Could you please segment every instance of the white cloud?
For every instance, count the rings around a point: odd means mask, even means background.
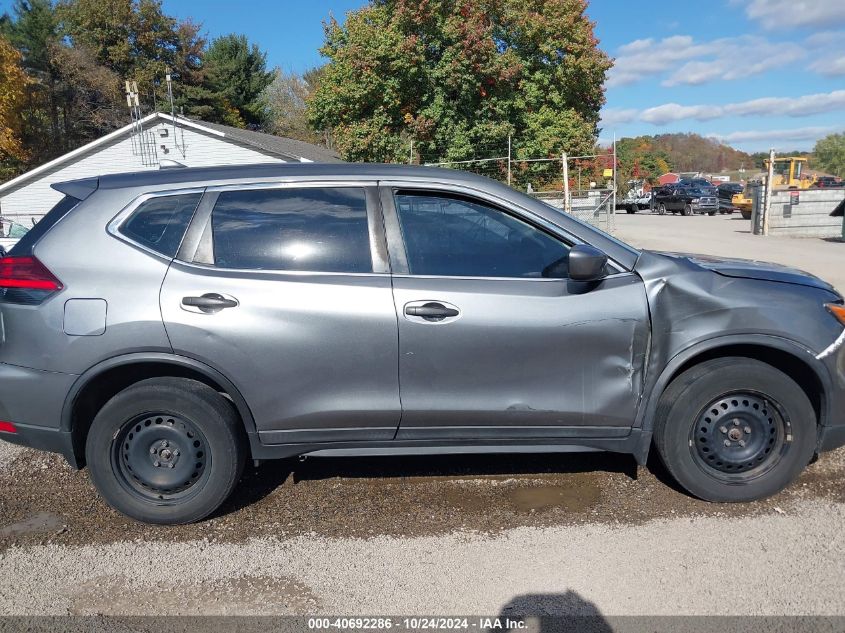
[[[609,109],[602,112],[602,122],[606,127],[637,120],[657,125],[688,119],[706,121],[729,116],[777,116],[802,117],[841,110],[845,110],[845,90],[837,90],[832,92],[806,95],[795,97],[765,97],[747,101],[721,105],[707,104],[686,106],[675,103],[664,104],[639,111],[631,109]]]
[[[679,35],[670,37],[657,41],[652,38],[636,40],[620,47],[612,69],[610,70],[607,83],[609,87],[629,84],[648,79],[655,74],[662,73],[677,66],[680,62],[712,53],[714,49],[708,44],[696,44],[691,36]]]
[[[749,35],[698,42],[688,35],[679,35],[656,40],[652,38],[636,40],[620,47],[613,66],[608,75],[607,87],[627,85],[641,81],[654,80],[654,76],[672,71],[671,76],[662,83],[667,86],[683,84],[696,85],[719,79],[739,79],[785,65],[803,58],[806,54],[803,47],[791,42],[772,42],[762,37]]]
[[[619,109],[610,108],[602,110],[601,114],[601,126],[606,127],[611,127],[636,120],[640,114],[640,111],[636,109]]]
[[[797,27],[830,26],[841,24],[845,24],[845,3],[841,0],[733,0],[734,5],[743,5],[748,18],[758,22],[766,29],[772,30],[779,29],[789,29]]]
[[[828,59],[821,59],[810,65],[810,69],[822,75],[830,77],[845,75],[845,51],[841,55]]]
[[[807,47],[815,49],[822,48],[826,48],[833,46],[842,47],[845,43],[845,30],[830,30],[828,31],[820,31],[812,34],[805,39],[805,43]]]
[[[663,86],[688,85],[698,85],[717,80],[736,80],[782,67],[805,57],[807,52],[798,44],[786,42],[771,42],[755,36],[744,36],[736,38],[717,40],[711,43],[717,47],[710,59],[690,61],[680,66],[663,82]]]
[[[740,131],[724,134],[708,134],[708,137],[727,143],[738,143],[758,141],[764,141],[774,144],[785,142],[814,141],[826,135],[839,130],[842,126],[814,126],[810,127],[787,129],[759,130],[750,130]]]

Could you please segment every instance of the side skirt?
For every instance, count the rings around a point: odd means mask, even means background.
[[[266,445],[261,442],[255,433],[249,434],[252,458],[256,460],[277,459],[308,455],[319,456],[358,456],[413,455],[533,453],[561,453],[606,451],[633,455],[639,464],[644,465],[647,458],[651,434],[640,429],[632,429],[626,437],[590,438],[567,438],[519,440],[406,440],[298,443]]]

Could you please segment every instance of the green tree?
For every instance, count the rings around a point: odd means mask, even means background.
[[[823,171],[828,172],[836,176],[845,177],[845,133],[831,134],[821,139],[816,143],[813,151],[814,157],[814,165]]]
[[[343,26],[333,19],[325,24],[325,42],[320,52],[329,60],[318,88],[308,102],[309,119],[316,129],[332,129],[338,150],[347,160],[407,161],[411,139],[423,161],[460,160],[503,154],[511,133],[515,154],[535,157],[592,152],[600,110],[604,100],[604,78],[612,62],[598,47],[582,0],[462,0],[433,0],[417,3],[404,0],[372,0],[368,6],[349,13]]]
[[[229,34],[213,40],[203,55],[203,79],[201,88],[192,93],[196,102],[188,110],[203,118],[240,127],[261,125],[265,121],[266,111],[264,91],[273,80],[275,74],[266,70],[266,55],[254,44],[250,44],[244,35]]]
[[[178,77],[181,85],[190,86],[199,84],[204,79],[200,69],[202,52],[205,42],[199,35],[199,26],[190,21],[180,22],[163,12],[160,0],[60,0],[57,9],[62,32],[74,48],[83,48],[89,50],[94,61],[113,72],[120,81],[133,80],[138,83],[139,90],[148,108],[153,106],[155,86],[161,84],[168,69]]]

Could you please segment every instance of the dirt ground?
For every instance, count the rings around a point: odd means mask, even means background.
[[[750,504],[707,504],[678,491],[656,460],[639,469],[631,457],[607,454],[292,459],[248,468],[233,497],[213,518],[193,526],[151,527],[128,520],[107,507],[89,483],[87,472],[75,472],[58,457],[0,443],[0,575],[13,581],[0,584],[0,614],[467,614],[596,614],[845,615],[845,449],[822,455],[793,486],[774,498]],[[617,216],[617,235],[635,244],[663,250],[697,251],[772,260],[813,271],[845,289],[845,244],[815,240],[768,240],[742,232],[747,223],[726,217]]]

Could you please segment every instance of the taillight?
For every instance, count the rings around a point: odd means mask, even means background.
[[[17,429],[13,423],[4,421],[0,421],[0,432],[11,433],[17,433]]]
[[[9,256],[0,258],[0,296],[4,302],[30,304],[38,304],[52,294],[62,289],[63,285],[39,260],[31,256]]]

